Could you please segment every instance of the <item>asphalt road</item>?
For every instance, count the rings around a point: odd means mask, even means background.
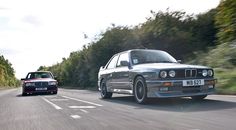
[[[21,89],[12,89],[8,90],[0,90],[0,130],[75,130],[150,130],[236,130],[236,96],[231,96],[213,95],[209,96],[203,101],[193,101],[187,98],[181,99],[155,99],[149,101],[149,104],[143,105],[136,104],[132,96],[127,96],[115,94],[112,99],[106,100],[101,100],[98,92],[95,92],[84,90],[60,89],[57,95],[41,95],[21,96]]]

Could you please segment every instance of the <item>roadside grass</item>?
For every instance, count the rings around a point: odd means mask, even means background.
[[[16,86],[11,87],[13,86],[0,86],[0,90],[10,89],[15,88],[17,88],[21,86],[14,87]]]
[[[215,70],[215,77],[216,77],[218,81],[216,85],[216,89],[218,94],[234,94],[235,96],[236,92],[236,68],[232,69],[226,69],[218,68],[213,69]]]

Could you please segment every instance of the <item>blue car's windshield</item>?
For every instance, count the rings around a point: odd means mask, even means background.
[[[172,57],[172,56],[167,53],[163,51],[153,50],[135,50],[131,52],[131,56],[132,64],[136,65],[137,64],[154,63],[177,63],[176,59]]]

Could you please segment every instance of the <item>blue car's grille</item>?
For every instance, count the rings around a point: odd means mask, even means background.
[[[202,70],[204,69],[177,69],[175,70],[176,74],[174,78],[205,78],[210,76],[203,77],[205,76],[202,76]],[[168,74],[169,71],[170,70],[166,70]],[[172,78],[168,76],[167,78]]]

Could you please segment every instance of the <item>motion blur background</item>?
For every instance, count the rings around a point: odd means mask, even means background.
[[[218,93],[232,94],[236,93],[236,19],[236,0],[224,0],[220,1],[214,1],[215,3],[210,9],[199,12],[195,11],[195,14],[190,13],[189,9],[171,8],[175,5],[187,4],[194,5],[190,8],[201,10],[207,4],[201,4],[198,0],[198,6],[187,2],[176,4],[181,1],[172,2],[173,6],[162,6],[166,9],[156,9],[154,4],[150,3],[149,10],[148,14],[138,20],[127,23],[121,23],[126,19],[133,18],[138,15],[143,16],[142,12],[131,11],[128,17],[119,18],[129,12],[122,11],[122,6],[132,11],[132,2],[127,4],[130,6],[126,6],[125,1],[117,7],[115,3],[110,4],[109,8],[103,10],[103,13],[108,12],[116,7],[116,10],[121,10],[121,13],[113,13],[111,21],[106,22],[106,29],[99,25],[101,19],[109,19],[110,16],[98,17],[96,12],[90,15],[88,19],[90,26],[84,27],[93,28],[97,27],[98,32],[88,32],[81,30],[77,32],[71,32],[67,34],[79,38],[76,40],[70,39],[62,41],[67,44],[69,57],[63,53],[64,56],[58,55],[66,58],[55,59],[51,62],[43,63],[38,62],[36,70],[48,70],[53,72],[57,76],[61,86],[70,86],[80,88],[96,88],[97,78],[97,74],[100,67],[106,64],[106,63],[112,55],[121,51],[137,48],[160,49],[168,52],[177,59],[183,60],[183,63],[206,65],[214,68],[216,77],[218,80],[217,89]],[[15,77],[13,68],[17,64],[11,65],[2,55],[0,65],[0,86],[16,86],[20,83]],[[56,47],[48,47],[46,43],[41,44],[37,42],[39,46],[37,53],[44,57],[52,55],[57,55]],[[36,18],[28,16],[27,20],[35,25],[40,26],[40,22]],[[31,65],[33,61],[38,61],[30,57],[31,58],[24,57],[24,61],[23,65]],[[49,45],[62,46],[60,41],[53,41]],[[57,31],[67,32],[62,29],[67,27],[66,26],[54,28]],[[77,21],[71,21],[79,24],[80,21],[86,21],[86,17],[82,17],[85,19],[77,19]],[[134,11],[135,9],[135,2],[133,2]],[[142,4],[136,7],[142,8]],[[69,44],[75,42],[79,44]],[[64,52],[59,49],[59,52]],[[37,59],[40,61],[44,59]],[[212,0],[207,1],[212,2]]]

